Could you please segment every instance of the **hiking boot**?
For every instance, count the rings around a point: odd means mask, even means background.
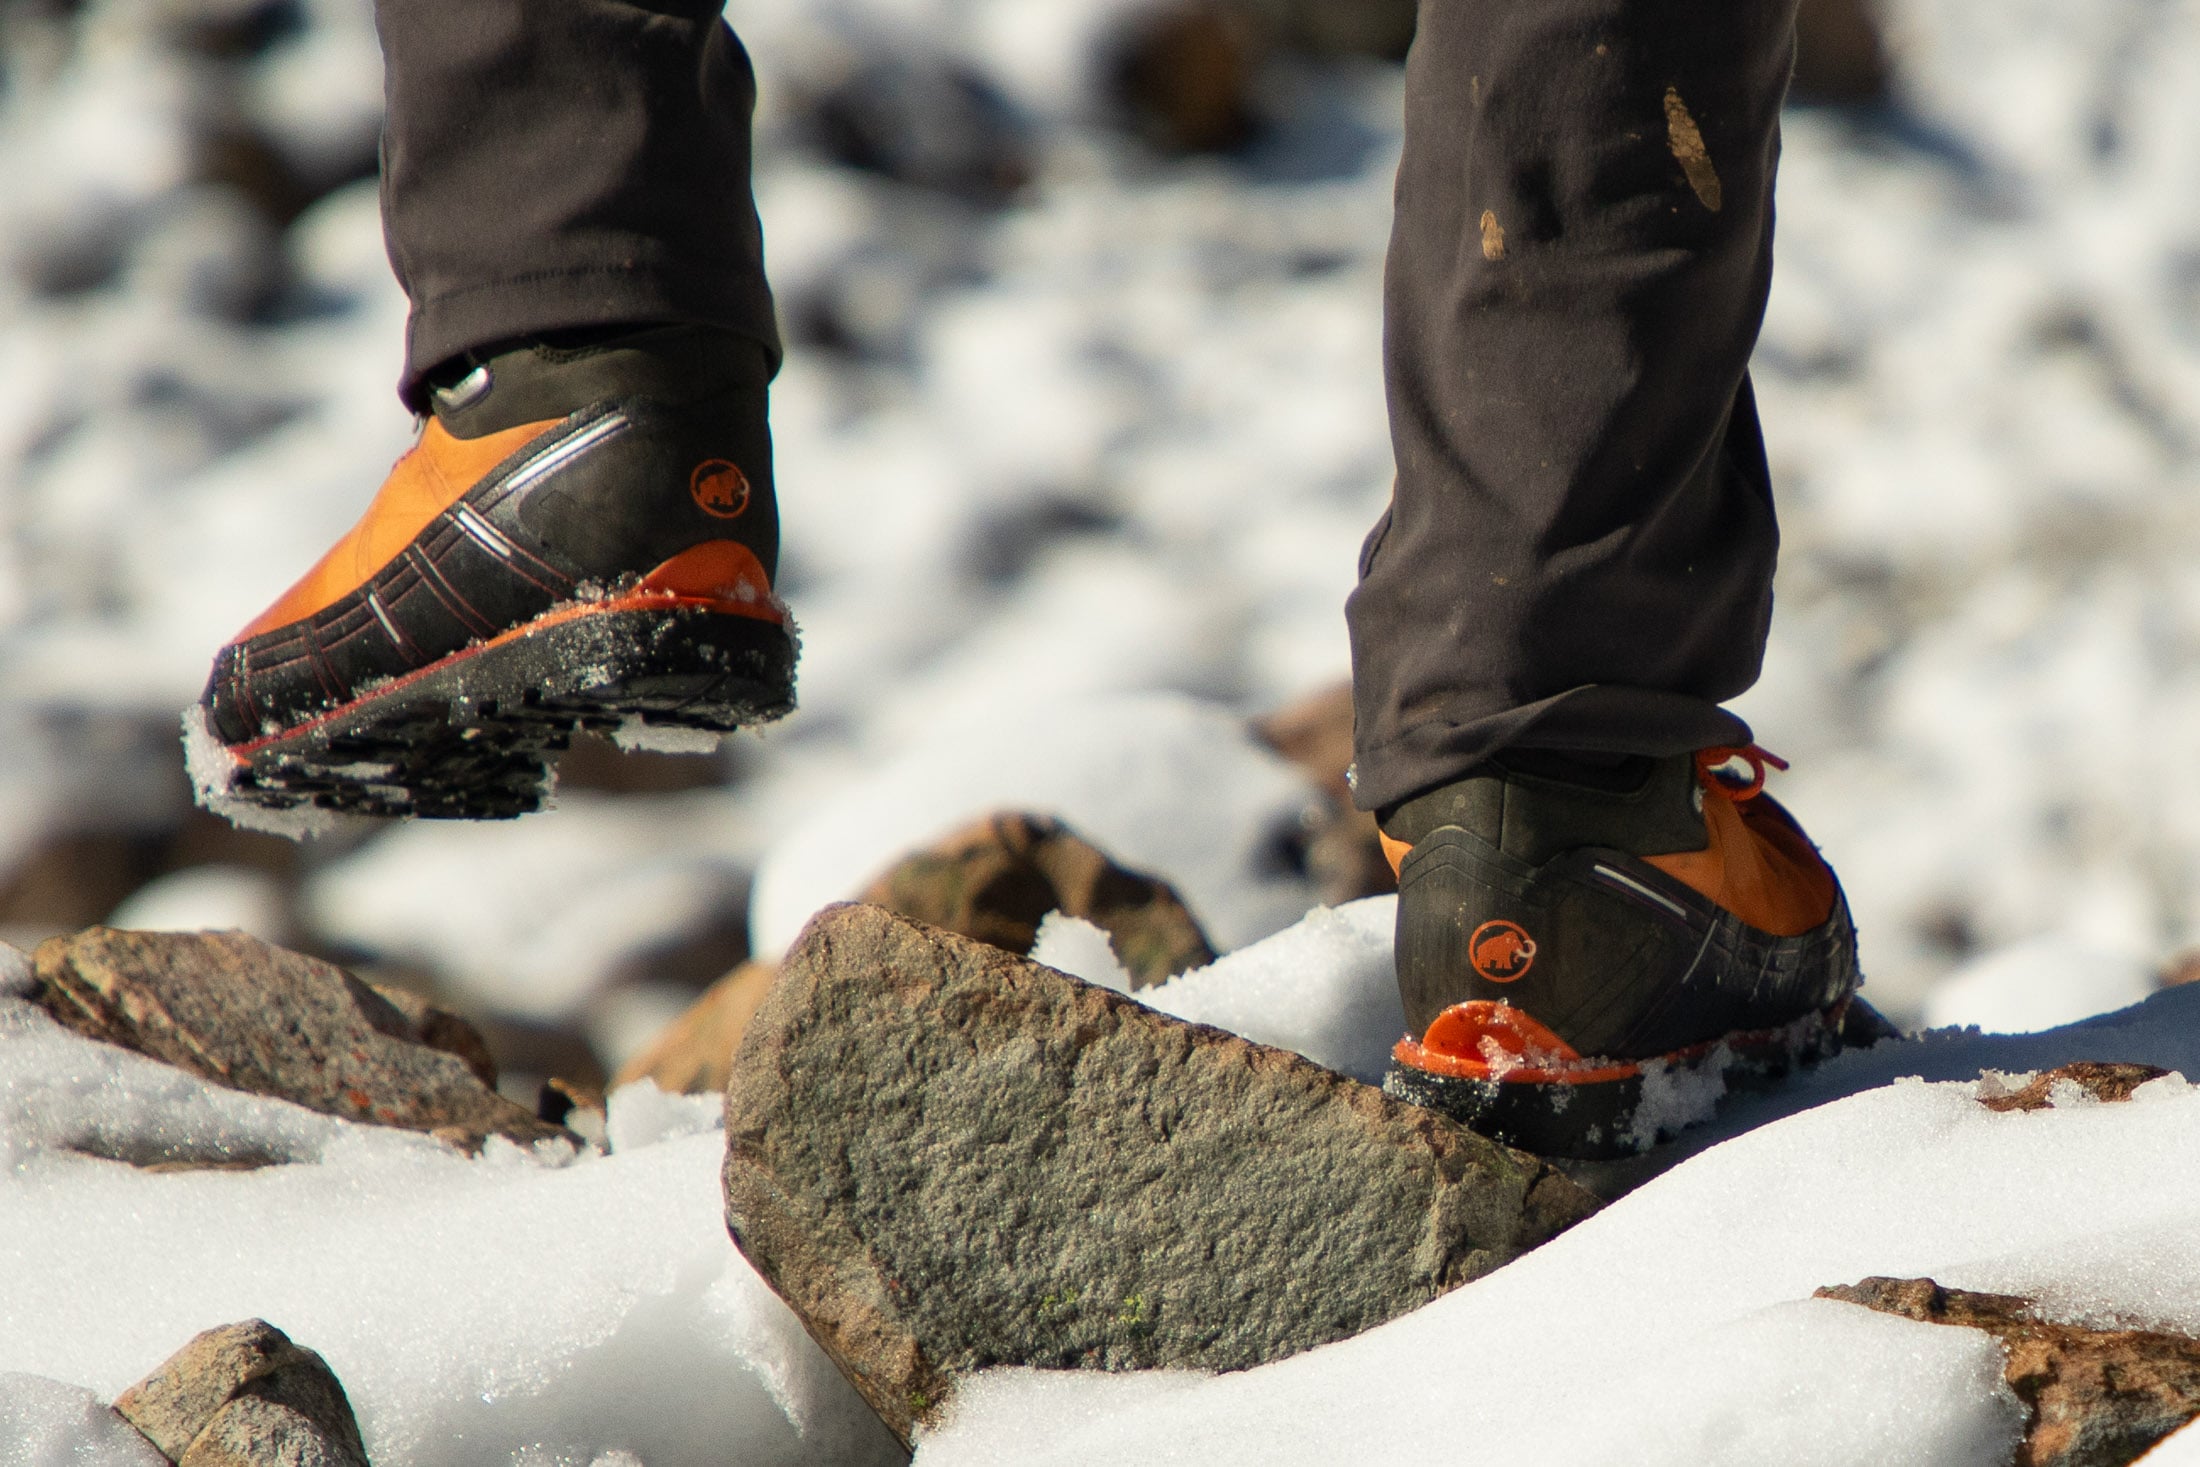
[[[785,609],[772,592],[779,539],[765,414],[768,361],[762,347],[725,333],[668,326],[569,349],[540,344],[501,351],[430,391],[431,414],[357,525],[307,574],[218,654],[202,701],[186,713],[186,745],[201,802],[243,824],[298,833],[326,820],[315,811],[497,819],[537,809],[549,784],[549,763],[577,728],[608,731],[630,745],[713,748],[722,732],[781,716],[792,708],[795,641]]]
[[[1396,1046],[1385,1090],[1442,1111],[1492,1137],[1544,1155],[1600,1159],[1638,1152],[1707,1115],[1728,1082],[1779,1073],[1836,1049],[1859,976],[1851,918],[1835,877],[1789,814],[1761,792],[1770,755],[1754,747],[1596,764],[1588,757],[1512,751],[1464,779],[1407,801],[1382,818],[1383,840],[1400,876],[1395,961],[1410,1035]]]

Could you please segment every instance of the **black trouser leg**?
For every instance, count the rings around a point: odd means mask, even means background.
[[[1505,747],[1664,755],[1749,738],[1745,724],[1717,706],[1753,683],[1761,663],[1777,540],[1765,458],[1746,370],[1768,292],[1779,109],[1791,64],[1794,0],[1424,0],[1407,74],[1406,126],[1386,287],[1386,368],[1397,475],[1392,506],[1369,539],[1348,613],[1355,668],[1358,802],[1375,810],[1453,778]]]
[[[412,304],[403,392],[413,402],[423,374],[462,351],[550,331],[632,323],[690,323],[722,327],[760,341],[776,360],[778,347],[751,189],[750,124],[756,89],[746,54],[721,19],[721,0],[377,0],[388,99],[382,171],[385,227],[393,267]]]

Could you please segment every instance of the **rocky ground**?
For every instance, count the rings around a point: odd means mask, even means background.
[[[209,1467],[434,1462],[889,1461],[1132,1460],[1154,1433],[1152,1386],[1062,1409],[1077,1380],[1161,1383],[1176,1396],[1237,1381],[1299,1402],[1248,1439],[1237,1396],[1195,1432],[1204,1453],[1228,1461],[1387,1459],[1430,1423],[1333,1417],[1321,1398],[1357,1387],[1351,1352],[1383,1351],[1391,1388],[1429,1374],[1428,1330],[1453,1295],[1467,1305],[1631,1210],[1631,1242],[1660,1247],[1650,1179],[1675,1187],[1830,1092],[1873,1088],[1890,1069],[1977,1077],[1930,1087],[1953,1104],[2031,1132],[2030,1185],[1997,1206],[1990,1146],[1953,1146],[1944,1105],[1934,1165],[1963,1179],[1978,1242],[2012,1201],[2032,1219],[2067,1209],[2086,1169],[2037,1146],[2057,1117],[2090,1128],[2087,1150],[2159,1152],[2160,1139],[2118,1137],[2120,1110],[2200,1137],[2200,1112],[2182,1075],[2147,1061],[2084,1060],[2013,1074],[1980,1062],[2022,1053],[1888,1038],[1629,1166],[1554,1164],[1496,1145],[1331,1068],[1140,1002],[1102,927],[1054,909],[1035,933],[1039,957],[1079,957],[1095,983],[1017,955],[1016,884],[935,879],[1035,822],[1006,815],[936,851],[915,853],[884,887],[964,897],[963,924],[1006,936],[1002,946],[863,903],[820,912],[745,1016],[687,1025],[689,1067],[725,1077],[722,1135],[712,1095],[681,1124],[635,1118],[670,1099],[644,1079],[572,1130],[502,1100],[481,1038],[462,1019],[377,991],[338,969],[237,934],[81,933],[0,955],[0,1125],[9,1145],[12,1246],[30,1255],[118,1195],[149,1228],[127,1250],[158,1259],[166,1229],[219,1216],[246,1266],[186,1314],[267,1292],[265,1206],[294,1172],[322,1174],[372,1212],[386,1182],[353,1139],[380,1132],[448,1158],[402,1183],[438,1246],[526,1247],[457,1196],[531,1191],[535,1177],[612,1168],[691,1136],[723,1211],[710,1287],[628,1299],[613,1315],[692,1310],[739,1280],[752,1292],[732,1350],[697,1350],[680,1330],[594,1332],[542,1297],[547,1257],[513,1259],[534,1346],[551,1345],[547,1376],[470,1322],[440,1340],[385,1282],[310,1303],[313,1269],[381,1231],[327,1230],[289,1261],[290,1312],[350,1319],[322,1354],[261,1317],[210,1327],[112,1398],[45,1373],[0,1370],[0,1439],[13,1461]],[[2200,1415],[2200,1338],[2170,1320],[2200,1317],[2200,1300],[2137,1288],[2130,1219],[2149,1216],[2190,1238],[2191,1185],[2128,1191],[2124,1242],[2087,1249],[2035,1236],[2026,1296],[1876,1275],[1811,1295],[1946,1332],[1949,1350],[1821,1312],[1776,1346],[1745,1309],[1741,1342],[1774,1371],[1819,1372],[1827,1348],[1902,1379],[1818,1381],[1836,1420],[1743,1371],[1724,1400],[1676,1400],[1655,1421],[1589,1420],[1647,1438],[1635,1460],[2127,1464],[2152,1451]],[[15,1350],[60,1367],[62,1339],[113,1334],[114,1316],[83,1295],[58,1319],[21,1272],[4,1314]],[[2194,1063],[2196,1025],[2167,1011],[2035,1040],[2032,1053],[2149,1053]],[[1843,1262],[1792,1224],[1777,1271],[1730,1260],[1714,1283],[1675,1232],[1664,1288],[1764,1286]],[[709,1384],[667,1363],[760,1376],[767,1390],[693,1432],[662,1424]],[[358,1339],[361,1327],[460,1374],[392,1397],[391,1361]],[[1603,1460],[1575,1419],[1554,1445],[1514,1431],[1503,1460]],[[1797,1150],[1759,1147],[1739,1167],[1775,1215]],[[1563,1269],[1574,1299],[1603,1300],[1624,1332],[1630,1288],[1577,1262]],[[1100,859],[1100,888],[1140,889],[1142,914],[1181,922],[1174,893]],[[650,1217],[611,1250],[638,1263],[664,1244],[665,1220]],[[128,1272],[156,1318],[190,1274],[146,1275]],[[479,1277],[462,1286],[464,1315],[518,1303]],[[654,1432],[605,1404],[643,1381]],[[450,1410],[465,1377],[491,1380],[478,1413]],[[1265,947],[1270,980],[1289,973],[1287,933]],[[1541,1331],[1564,1335],[1568,1301],[1551,1298]],[[1917,1257],[1899,1225],[1874,1251]],[[1160,1004],[1197,972],[1140,989]],[[1688,1311],[1669,1296],[1657,1322],[1672,1329]],[[2102,1232],[2096,1195],[2080,1236]],[[1664,1367],[1695,1372],[1699,1346]],[[1808,1459],[1770,1444],[1808,1439]],[[1258,987],[1243,961],[1230,986]]]

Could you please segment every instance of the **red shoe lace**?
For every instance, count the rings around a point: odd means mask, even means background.
[[[1698,750],[1695,756],[1699,779],[1705,789],[1735,804],[1747,803],[1763,791],[1767,777],[1767,766],[1784,772],[1790,767],[1788,761],[1753,743],[1747,746],[1721,746]],[[1737,760],[1749,765],[1750,777],[1745,781],[1734,779],[1723,768]]]

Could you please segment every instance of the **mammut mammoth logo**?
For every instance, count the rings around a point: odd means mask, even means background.
[[[723,459],[713,459],[699,464],[691,476],[691,493],[699,508],[714,517],[730,519],[739,517],[748,507],[751,494],[750,480],[737,465]]]
[[[1486,980],[1502,983],[1514,981],[1525,975],[1534,959],[1538,946],[1522,927],[1512,922],[1500,919],[1486,922],[1474,930],[1469,939],[1469,957],[1474,970]]]

